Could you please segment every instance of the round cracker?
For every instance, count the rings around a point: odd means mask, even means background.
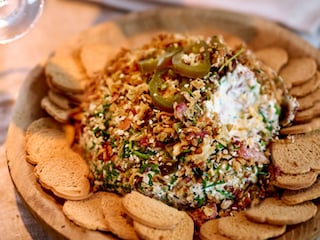
[[[92,77],[103,71],[106,65],[116,54],[119,50],[119,49],[109,45],[105,44],[87,44],[82,47],[80,51],[80,59],[84,68],[86,72],[89,77]]]
[[[290,174],[299,174],[306,173],[312,170],[320,171],[319,154],[320,156],[320,149],[318,145],[320,138],[319,132],[316,131],[305,134],[296,135],[290,140],[285,141],[277,140],[273,142],[271,146],[271,156],[273,164],[280,169],[283,173]]]
[[[159,229],[151,228],[142,224],[138,222],[134,221],[134,228],[140,237],[145,240],[163,239],[182,240],[192,240],[194,235],[194,223],[190,216],[185,212],[180,212],[183,216],[182,220],[181,220],[175,228],[171,230],[163,230]]]
[[[67,200],[80,200],[88,198],[90,195],[90,183],[88,177],[89,173],[89,169],[87,164],[83,158],[78,154],[74,152],[70,149],[69,150],[60,151],[60,153],[57,157],[53,157],[46,161],[42,161],[37,164],[34,169],[35,175],[43,188],[50,190],[54,195]]]
[[[315,105],[310,108],[300,111],[297,112],[294,119],[295,122],[305,122],[310,121],[315,117],[319,116],[320,114],[320,102],[316,102]]]
[[[278,236],[284,233],[286,229],[286,225],[276,226],[278,225],[263,224],[250,221],[246,218],[243,212],[234,215],[229,217],[220,218],[218,222],[218,229],[219,233],[223,235],[232,239],[253,239],[258,240],[267,239]]]
[[[316,90],[312,92],[308,95],[300,98],[297,98],[299,104],[298,111],[301,111],[310,108],[316,104],[318,102],[320,102],[320,88],[317,88]]]
[[[129,216],[136,221],[153,228],[162,229],[166,230],[175,228],[182,218],[181,212],[174,208],[169,206],[164,203],[157,200],[144,195],[133,190],[131,193],[125,195],[122,202],[125,209]]]
[[[320,117],[316,117],[318,118],[313,118],[311,121],[302,123],[296,124],[295,125],[283,128],[280,130],[280,134],[286,135],[301,134],[305,133],[309,133],[316,130],[320,129]],[[320,170],[320,168],[316,168],[316,170]],[[296,173],[298,173],[297,171]]]
[[[311,79],[316,73],[317,69],[317,64],[315,60],[313,58],[309,57],[299,57],[295,58],[290,58],[286,66],[284,66],[280,73],[286,85],[289,90],[293,86],[299,85],[304,83]]]
[[[317,180],[313,185],[308,188],[299,190],[292,190],[294,191],[287,190],[284,192],[281,198],[282,201],[287,204],[292,205],[299,204],[308,201],[316,199],[320,197],[320,180]]]
[[[129,218],[126,213],[125,210],[122,205],[122,197],[116,194],[110,194],[103,198],[101,203],[102,205],[102,209],[104,216],[106,224],[112,233],[118,236],[123,239],[130,239],[132,240],[139,239],[133,227],[132,219]]]
[[[48,97],[44,97],[41,101],[41,107],[50,115],[57,121],[63,123],[67,123],[69,119],[69,117],[72,112],[72,110],[66,110],[58,107],[58,106],[51,102],[49,98]]]
[[[294,87],[289,90],[289,94],[295,97],[304,97],[310,94],[320,87],[320,73],[318,70],[315,75],[308,81],[301,85],[299,85]]]
[[[219,219],[213,219],[211,220],[210,220],[201,225],[199,235],[201,240],[213,240],[211,239],[218,240],[229,240],[229,238],[227,238],[219,233],[218,228],[218,223]]]
[[[112,193],[104,192],[96,192],[86,199],[82,200],[68,200],[64,203],[62,208],[63,212],[67,217],[78,225],[88,229],[93,230],[110,231],[105,221],[102,209],[102,205],[101,202],[103,198],[107,195]]]
[[[309,172],[302,174],[294,174],[296,175],[290,174],[285,174],[281,173],[279,176],[278,175],[273,183],[276,187],[277,187],[285,189],[296,190],[307,188],[309,187],[317,180],[318,172],[314,171],[309,171]]]
[[[74,93],[83,93],[87,84],[88,84],[88,79],[82,66],[80,60],[76,58],[71,54],[67,55],[60,54],[56,54],[49,58],[45,67],[45,75],[51,79],[51,84],[62,91],[66,91]]]
[[[283,48],[279,47],[270,47],[266,48],[260,49],[256,51],[255,52],[256,57],[268,66],[278,73],[279,73],[280,69],[288,62],[288,55],[287,51]]]
[[[34,164],[38,164],[49,159],[53,157],[57,157],[63,153],[65,149],[69,149],[69,144],[65,137],[65,135],[63,131],[51,128],[44,128],[34,133],[27,139],[26,144],[27,159],[29,163]]]
[[[60,130],[62,130],[62,128],[61,124],[50,117],[42,117],[34,121],[30,124],[26,130],[26,141],[34,134],[39,131],[46,128]]]
[[[317,206],[313,203],[311,201],[296,205],[288,205],[284,203],[281,199],[271,198],[265,198],[260,204],[245,211],[245,216],[250,220],[260,223],[265,223],[277,225],[292,225],[301,223],[305,222],[315,216],[317,212]]]
[[[65,95],[63,95],[51,90],[49,90],[48,93],[48,99],[54,104],[58,107],[65,110],[69,110],[78,106],[78,104],[75,104],[70,101]]]

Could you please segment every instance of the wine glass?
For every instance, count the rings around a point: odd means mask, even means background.
[[[41,15],[44,3],[44,0],[0,0],[0,44],[4,44],[10,42],[19,38],[23,36],[34,24],[39,17]]]

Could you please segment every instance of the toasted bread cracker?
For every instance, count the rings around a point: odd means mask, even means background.
[[[278,176],[276,178],[273,184],[277,187],[285,189],[296,190],[307,188],[309,187],[317,180],[318,172],[312,171],[302,174],[286,174],[282,173]]]
[[[54,91],[50,90],[49,90],[47,95],[49,100],[58,107],[64,110],[69,110],[78,106],[79,104],[74,103],[76,102],[71,102],[67,97]]]
[[[87,164],[84,159],[70,149],[69,150],[61,151],[60,155],[56,157],[52,157],[46,161],[42,161],[37,164],[34,169],[35,175],[40,183],[42,187],[52,191],[54,195],[64,199],[71,200],[79,200],[88,198],[90,194],[90,184],[88,178],[89,173],[89,169]]]
[[[231,239],[251,239],[260,240],[267,239],[278,236],[284,233],[286,229],[285,225],[280,226],[267,224],[258,223],[248,220],[243,212],[234,215],[229,217],[220,218],[218,222],[218,232],[223,235]]]
[[[230,35],[231,36],[226,36],[224,39],[228,46],[233,50],[238,49],[246,43],[242,40],[244,39],[239,38],[238,36]]]
[[[75,57],[71,54],[65,55],[56,54],[49,58],[47,63],[45,66],[45,73],[47,77],[51,79],[51,84],[62,91],[67,91],[73,93],[83,93],[88,83],[88,79],[82,66],[80,60]]]
[[[119,49],[109,45],[105,44],[87,44],[82,47],[80,51],[80,58],[84,68],[85,68],[86,72],[89,77],[93,77],[102,72],[106,66],[108,62],[109,61],[114,57],[119,50]]]
[[[69,110],[63,109],[59,107],[50,101],[48,97],[44,97],[41,101],[41,107],[51,116],[57,121],[63,123],[67,123],[69,119],[69,117],[72,112],[72,110]]]
[[[316,73],[317,69],[317,65],[315,60],[313,58],[309,57],[296,57],[298,58],[293,58],[289,59],[287,65],[282,68],[280,72],[280,76],[283,78],[286,85],[288,89],[292,88],[294,86],[302,84],[306,82],[312,78]]]
[[[306,221],[314,217],[317,212],[317,206],[313,203],[309,201],[298,205],[288,205],[284,203],[281,199],[271,198],[265,198],[260,204],[245,211],[245,214],[248,219],[260,223],[267,223],[275,225],[289,225],[298,224]]]
[[[141,223],[149,227],[154,228],[166,230],[170,229],[174,229],[177,225],[182,219],[181,212],[174,208],[169,206],[164,203],[146,196],[140,193],[134,191],[129,194],[125,195],[122,202],[125,209],[128,214],[133,220]]]
[[[289,94],[295,97],[304,97],[313,92],[320,86],[320,73],[318,70],[315,75],[308,81],[303,84],[293,87],[289,90]]]
[[[84,93],[74,93],[59,89],[56,88],[52,83],[52,81],[50,77],[48,77],[47,76],[46,81],[49,87],[49,90],[54,92],[55,93],[59,95],[65,96],[71,103],[76,104],[80,104],[84,99]]]
[[[300,98],[297,98],[298,102],[299,102],[299,106],[298,111],[301,111],[310,108],[316,104],[316,103],[320,101],[320,88],[317,88],[316,90],[312,92],[308,95]]]
[[[41,162],[45,161],[53,157],[57,157],[67,149],[69,149],[69,144],[67,140],[63,131],[51,128],[44,128],[34,133],[27,139],[26,144],[27,161],[32,164],[37,164]]]
[[[177,225],[174,229],[170,230],[163,230],[159,229],[151,228],[142,224],[138,222],[134,221],[134,227],[137,233],[140,237],[141,238],[147,240],[165,240],[163,239],[170,240],[191,240],[193,239],[194,231],[194,223],[190,216],[185,212],[180,212],[183,216],[182,220]]]
[[[285,191],[282,196],[281,200],[285,203],[291,205],[299,204],[307,201],[316,199],[320,197],[320,180],[318,179],[313,185],[308,188],[294,191],[288,190]]]
[[[287,51],[283,48],[279,47],[268,47],[266,48],[260,49],[257,51],[255,51],[255,53],[256,57],[268,66],[278,73],[279,73],[280,69],[288,62],[288,55]]]
[[[199,235],[201,240],[213,240],[211,239],[218,240],[228,240],[230,239],[220,234],[218,230],[218,223],[219,219],[212,219],[214,220],[210,220],[201,225]]]
[[[295,122],[305,122],[303,123],[310,121],[315,117],[316,117],[320,116],[320,102],[317,102],[315,105],[310,108],[300,111],[297,112],[294,119]]]
[[[54,118],[48,117],[42,117],[34,121],[30,124],[26,130],[26,135],[25,133],[26,141],[32,136],[32,135],[41,130],[45,128],[60,130],[62,130],[62,125],[58,122],[53,119]]]
[[[93,230],[110,231],[105,221],[102,209],[102,205],[101,203],[103,198],[112,193],[104,192],[96,192],[86,199],[82,200],[68,200],[64,203],[62,208],[63,212],[70,220],[74,222],[78,225],[88,229]]]
[[[272,143],[271,150],[271,155],[272,161],[275,166],[279,167],[281,172],[288,174],[301,174],[306,173],[312,170],[320,171],[320,160],[319,162],[320,148],[319,143],[320,139],[320,135],[318,131],[305,134],[295,135],[292,140],[284,141],[279,140]]]
[[[313,118],[312,120],[308,122],[298,123],[292,126],[286,127],[281,129],[280,132],[281,134],[286,135],[298,134],[307,133],[320,129],[320,117],[316,117],[318,118]]]
[[[118,195],[113,193],[108,195],[104,198],[103,198],[101,203],[105,221],[108,227],[112,233],[116,235],[122,239],[128,239],[133,240],[138,239],[138,237],[133,227],[133,220],[126,214],[125,210],[122,205],[122,197]]]

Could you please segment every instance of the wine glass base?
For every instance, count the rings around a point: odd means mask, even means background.
[[[33,27],[34,23],[37,21],[43,10],[44,0],[0,0],[0,44],[4,44],[15,40],[23,36],[27,33],[29,29]]]

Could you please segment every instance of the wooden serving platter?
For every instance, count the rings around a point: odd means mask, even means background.
[[[155,34],[161,32],[173,32],[209,35],[221,34],[227,37],[234,36],[242,39],[254,50],[270,46],[279,46],[284,48],[289,52],[289,57],[302,56],[314,57],[320,69],[320,52],[293,33],[276,24],[256,17],[225,11],[217,10],[182,8],[165,8],[157,10],[130,14],[111,22],[107,22],[89,29],[63,45],[61,49],[66,51],[80,47],[85,44],[106,43],[115,48],[126,46],[134,47],[140,45],[148,40]],[[45,80],[42,66],[38,64],[28,75],[21,89],[9,129],[6,145],[6,154],[10,173],[15,187],[28,209],[53,236],[58,239],[92,239],[96,240],[103,239],[114,239],[113,236],[96,231],[90,231],[80,227],[69,221],[62,212],[62,205],[60,201],[49,193],[43,190],[36,180],[33,171],[33,166],[27,163],[25,151],[25,131],[28,125],[34,120],[46,114],[40,107],[40,100],[46,93],[48,89]],[[305,223],[288,228],[286,233],[277,239],[316,239],[320,234],[320,210],[315,218]]]

